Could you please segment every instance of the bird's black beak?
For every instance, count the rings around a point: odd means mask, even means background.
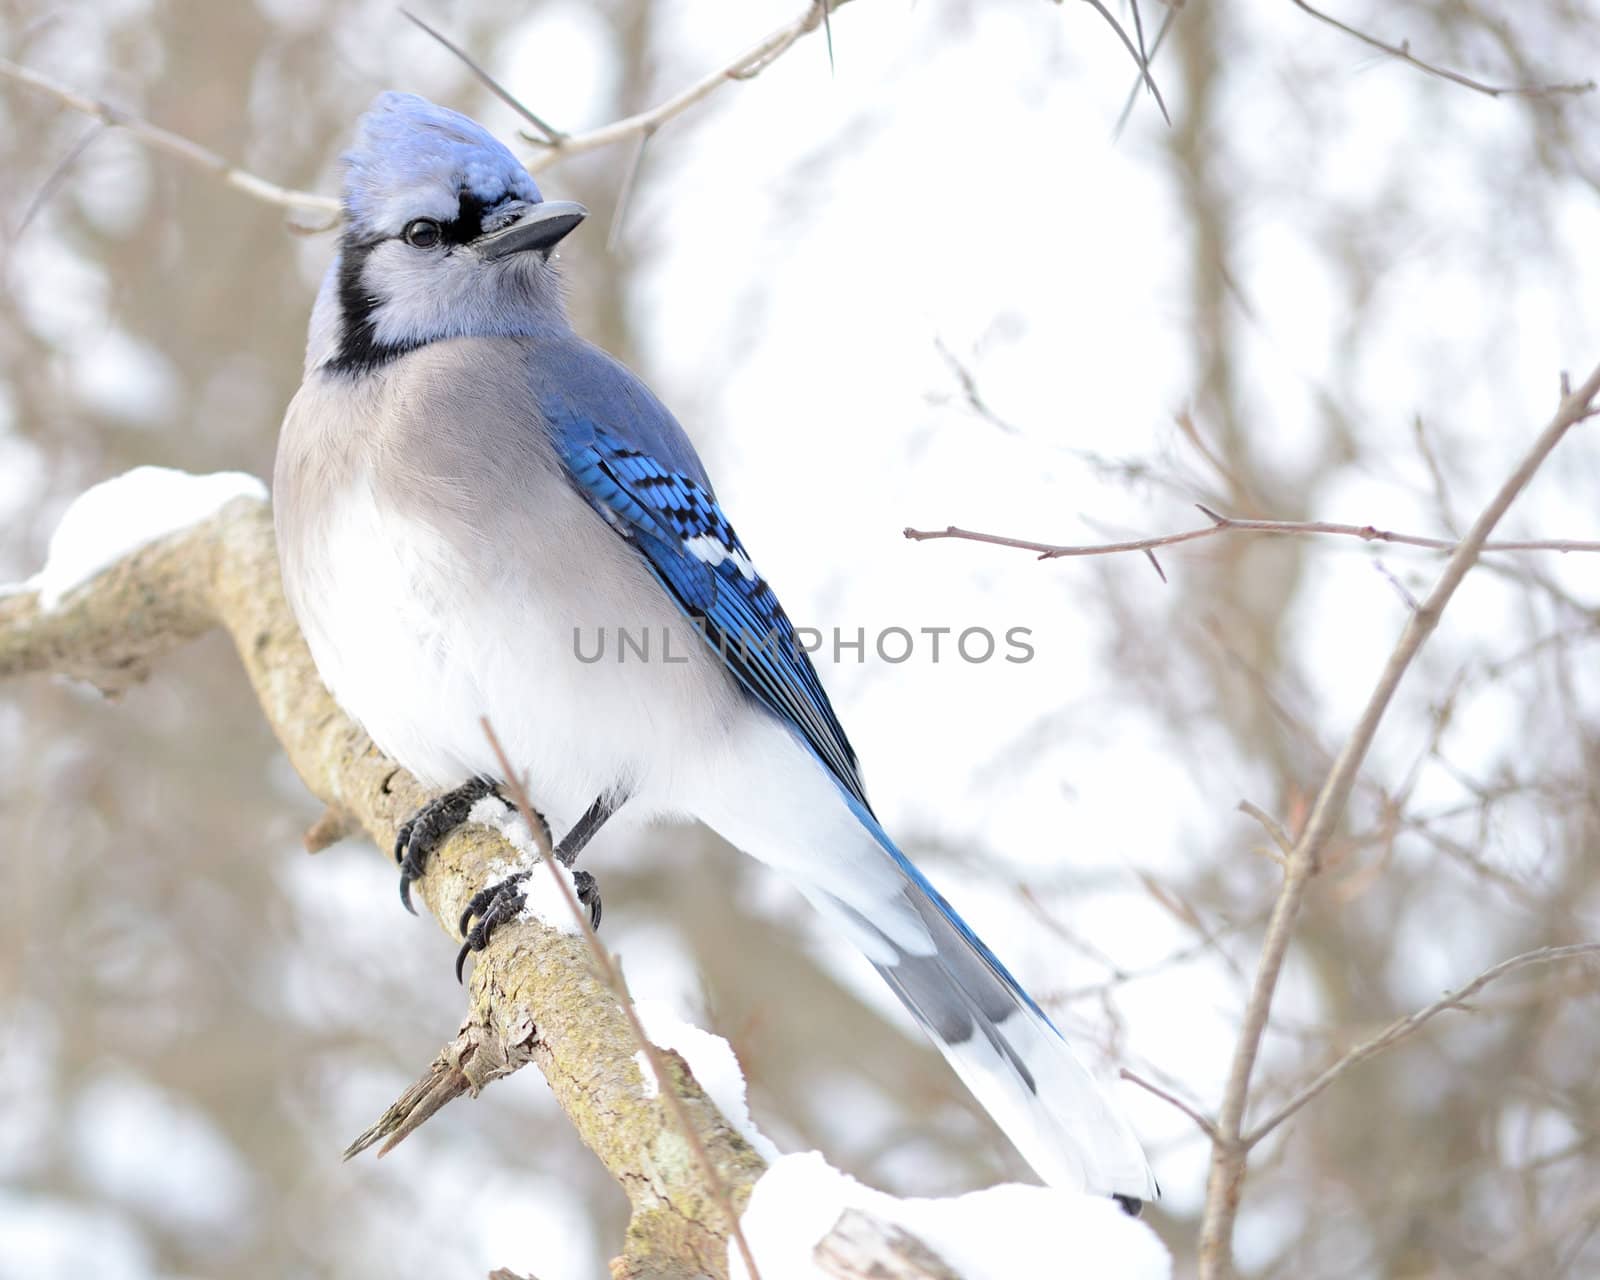
[[[569,201],[545,201],[533,205],[511,226],[481,237],[475,241],[475,246],[484,257],[491,260],[530,250],[548,252],[583,221],[588,212],[582,204]]]

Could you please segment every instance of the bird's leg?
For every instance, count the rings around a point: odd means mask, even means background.
[[[521,871],[480,890],[469,903],[462,915],[459,926],[465,940],[456,960],[456,974],[459,982],[467,953],[484,949],[496,927],[520,913],[526,902],[526,896],[521,887],[532,872]],[[624,802],[626,793],[610,791],[596,799],[553,850],[555,858],[569,870],[591,839]],[[586,871],[573,871],[574,885],[580,902],[589,908],[591,925],[597,929],[601,918],[601,901],[595,878]],[[477,920],[469,930],[468,925],[476,915]]]
[[[423,875],[427,858],[453,830],[464,823],[476,802],[486,796],[497,795],[496,784],[486,778],[476,777],[453,790],[436,797],[417,810],[399,829],[394,848],[394,855],[401,868],[400,897],[409,912],[416,913],[410,899],[410,885]]]

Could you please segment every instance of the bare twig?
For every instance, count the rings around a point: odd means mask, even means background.
[[[601,943],[590,919],[588,909],[582,905],[571,883],[556,860],[545,823],[535,812],[522,779],[511,763],[487,716],[479,720],[522,818],[531,833],[542,859],[579,927],[600,976],[615,997],[641,1051],[645,1054],[657,1083],[670,1080],[669,1069],[660,1049],[648,1038],[616,961]],[[750,1280],[760,1280],[752,1251],[744,1235],[729,1189],[705,1148],[676,1091],[663,1087],[660,1096],[701,1171],[745,1263]]]
[[[1242,1138],[1245,1147],[1253,1147],[1295,1113],[1320,1094],[1348,1069],[1374,1056],[1415,1032],[1441,1012],[1463,1006],[1463,1002],[1499,978],[1527,967],[1554,963],[1570,959],[1600,955],[1600,941],[1542,948],[1516,956],[1496,964],[1456,991],[1449,992],[1431,1004],[1390,1024],[1384,1031],[1349,1051]]]
[[[1578,95],[1595,91],[1596,83],[1593,79],[1581,82],[1520,86],[1491,85],[1421,59],[1411,53],[1408,41],[1397,45],[1389,43],[1345,23],[1301,0],[1290,0],[1294,5],[1309,15],[1370,47],[1390,55],[1426,73],[1491,97],[1520,96]]]
[[[569,157],[653,131],[692,108],[728,82],[753,78],[804,36],[821,26],[831,10],[835,11],[849,0],[833,0],[830,5],[821,0],[812,0],[800,16],[772,32],[731,61],[654,107],[584,133],[564,135],[556,140],[524,134],[525,139],[546,149],[527,165],[535,174]]]
[[[405,8],[401,8],[400,14],[418,27],[461,61],[483,85],[537,129],[546,143],[558,144],[567,135],[549,124],[502,85],[463,49],[421,18]]]
[[[285,209],[312,212],[326,216],[328,228],[337,221],[342,206],[335,198],[283,187],[243,170],[219,154],[191,140],[105,102],[80,93],[42,73],[0,57],[0,75],[56,98],[67,106],[95,118],[108,127],[120,127],[147,144],[175,156],[200,169],[210,172],[232,187],[256,199]]]
[[[620,239],[628,208],[635,188],[647,145],[654,135],[654,129],[647,129],[639,134],[637,142],[619,187],[607,236],[606,247],[608,253],[613,252]]]
[[[1293,843],[1284,827],[1270,814],[1249,800],[1241,800],[1237,806],[1238,810],[1255,819],[1270,836],[1281,853],[1287,858],[1293,851]]]
[[[941,530],[903,529],[903,536],[914,541],[956,539],[1035,552],[1040,560],[1139,552],[1236,533],[1294,536],[1330,535],[1445,552],[1455,551],[1462,544],[1456,541],[1397,532],[1366,525],[1316,521],[1288,521],[1245,519],[1221,515],[1202,505],[1196,504],[1212,523],[1208,526],[1154,537],[1097,544],[1053,544],[964,529],[953,525]],[[1589,553],[1600,552],[1600,540],[1549,539],[1545,540],[1498,540],[1488,542],[1478,550],[1488,552],[1542,551]]]
[[[1020,435],[1017,427],[1002,417],[991,407],[981,391],[977,379],[970,368],[958,358],[941,337],[935,336],[933,345],[958,385],[965,404],[978,417],[1008,435]]]
[[[54,167],[36,193],[11,233],[11,240],[19,238],[60,187],[76,163],[91,145],[103,132],[106,126],[97,120],[73,145]]]
[[[1597,412],[1593,402],[1600,393],[1600,366],[1576,390],[1563,395],[1555,415],[1455,548],[1427,599],[1412,613],[1361,715],[1330,770],[1287,863],[1284,881],[1273,906],[1218,1116],[1199,1247],[1200,1280],[1219,1280],[1231,1271],[1233,1225],[1238,1209],[1249,1148],[1242,1135],[1250,1082],[1293,930],[1308,886],[1321,867],[1322,855],[1344,810],[1363,761],[1404,674],[1438,623],[1443,611],[1486,545],[1488,536],[1569,429]]]
[[[1179,6],[1171,3],[1166,8],[1162,21],[1145,60],[1146,69],[1159,52],[1170,30],[1177,15]],[[1113,139],[1119,138],[1136,104],[1138,92],[1146,84],[1142,68],[1141,74],[1136,77],[1113,129]]]
[[[1139,46],[1135,45],[1121,25],[1100,0],[1085,0],[1111,27],[1123,44],[1139,69],[1141,79],[1153,97],[1166,123],[1170,125],[1171,119],[1163,98],[1152,76],[1143,49],[1142,22],[1139,26]],[[1135,6],[1135,16],[1138,23],[1137,9]]]
[[[1169,1103],[1187,1116],[1210,1138],[1215,1141],[1218,1135],[1214,1122],[1192,1105],[1165,1089],[1143,1078],[1128,1068],[1120,1068],[1120,1077]]]
[[[1393,589],[1404,605],[1413,612],[1419,607],[1419,603],[1409,589],[1387,566],[1381,559],[1375,559],[1372,563],[1375,569]]]

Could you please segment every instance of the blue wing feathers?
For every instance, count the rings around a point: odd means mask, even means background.
[[[677,423],[632,376],[607,359],[605,366],[590,366],[582,404],[560,388],[535,384],[541,408],[569,474],[586,498],[640,553],[655,576],[742,686],[794,730],[852,801],[870,813],[856,757],[790,621],[770,587],[758,573],[718,503],[698,461]]]
[[[571,477],[590,502],[638,550],[660,582],[744,687],[788,724],[835,779],[858,818],[930,904],[1001,983],[1043,1019],[1044,1015],[1002,963],[883,831],[867,802],[854,753],[776,595],[758,574],[717,501],[696,455],[673,417],[637,380],[594,347],[574,353],[584,362],[578,379],[575,360],[565,362],[569,377],[538,385],[540,405]],[[716,564],[689,550],[689,544],[702,537],[728,554]],[[569,394],[572,387],[584,388],[582,404]]]

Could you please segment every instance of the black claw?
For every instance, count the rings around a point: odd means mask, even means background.
[[[393,850],[393,855],[398,866],[402,861],[416,823],[415,816],[402,824],[398,830]]]
[[[458,982],[462,982],[464,962],[469,952],[484,950],[497,927],[516,916],[526,904],[526,895],[517,887],[528,878],[529,872],[517,873],[482,890],[475,895],[462,917],[462,931],[466,937],[456,959],[455,971]],[[468,931],[465,924],[474,915],[478,915],[477,923]]]
[[[496,882],[480,890],[469,902],[458,923],[458,931],[466,936],[469,930],[469,923],[473,916],[481,916],[511,879],[526,878],[528,872],[523,872],[509,879]]]
[[[393,853],[401,869],[399,890],[402,904],[415,916],[416,911],[411,901],[410,885],[424,874],[428,856],[454,829],[464,823],[473,806],[479,799],[495,793],[495,785],[486,778],[472,778],[467,783],[428,802],[399,828]]]
[[[601,899],[595,878],[589,871],[573,871],[574,884],[579,902],[589,907],[590,913],[591,927],[597,930],[601,922],[602,906]]]
[[[1123,1210],[1127,1214],[1133,1217],[1139,1217],[1143,1207],[1143,1201],[1137,1197],[1114,1193],[1112,1197]]]

